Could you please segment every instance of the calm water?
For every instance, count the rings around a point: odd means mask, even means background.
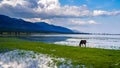
[[[120,51],[120,35],[91,35],[77,34],[51,34],[47,35],[46,33],[46,35],[35,34],[31,35],[32,36],[21,38],[23,39],[32,41],[43,42],[52,43],[56,44],[60,44],[70,46],[78,46],[81,39],[82,40],[87,40],[87,47],[97,48],[112,49],[119,49]]]

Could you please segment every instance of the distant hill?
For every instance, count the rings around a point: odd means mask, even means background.
[[[22,20],[22,19],[11,18],[7,16],[3,15],[0,15],[0,32],[4,31],[9,32],[48,32],[53,33],[51,32],[56,33],[75,33],[73,31],[67,28],[59,26],[51,25],[44,22],[38,22],[34,23]]]
[[[35,24],[39,25],[41,28],[41,30],[48,31],[52,32],[50,31],[54,32],[67,33],[73,33],[73,31],[67,28],[59,26],[51,25],[47,23],[43,22],[36,22]]]

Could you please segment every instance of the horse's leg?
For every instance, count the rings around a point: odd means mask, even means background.
[[[81,44],[79,44],[79,47],[81,47]]]
[[[84,44],[82,42],[81,46],[82,48]]]
[[[82,44],[80,44],[80,47],[82,47]]]
[[[86,43],[84,44],[85,46],[86,48]]]

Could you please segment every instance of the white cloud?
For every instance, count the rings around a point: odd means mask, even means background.
[[[0,4],[0,7],[2,7],[2,5],[6,5],[4,4],[9,5],[10,5],[14,7],[18,5],[24,5],[24,6],[28,5],[28,2],[23,0],[2,0]]]
[[[93,12],[93,16],[104,16],[115,15],[119,15],[120,13],[120,11],[112,11],[112,12],[101,10],[94,10]]]
[[[111,12],[103,10],[96,10],[90,11],[88,7],[86,6],[88,5],[74,6],[68,6],[70,5],[61,6],[60,2],[58,1],[60,0],[2,0],[0,3],[0,14],[4,14],[10,16],[16,17],[27,18],[40,18],[44,19],[55,18],[79,18],[84,17],[99,16],[103,16],[116,15],[120,14],[120,11],[111,11]]]
[[[80,17],[87,16],[89,15],[89,11],[86,5],[78,6],[71,6],[67,5],[63,6],[60,5],[59,0],[33,0],[35,1],[31,0],[2,0],[0,4],[0,10],[1,8],[0,13],[0,14],[4,14],[17,17],[19,16],[20,17],[26,17],[30,16],[28,17],[39,18],[48,18],[59,17],[57,18],[61,17],[59,18],[72,17]],[[26,15],[27,14],[29,15]]]
[[[22,18],[26,21],[35,22],[41,22],[41,18]]]
[[[90,19],[87,20],[78,18],[52,18],[54,19],[49,19],[51,23],[52,24],[65,27],[69,28],[73,30],[81,31],[85,32],[86,30],[86,32],[90,29],[88,28],[93,28],[91,27],[102,25],[97,22],[97,21]]]
[[[72,20],[71,21],[73,24],[82,25],[88,24],[84,21],[82,20]]]
[[[89,20],[88,23],[91,24],[98,24],[93,20]]]
[[[88,16],[89,15],[89,11],[86,5],[81,5],[83,6],[67,6],[61,7],[60,11],[62,8],[61,15],[63,12],[63,15],[73,16],[77,17],[81,17]]]
[[[59,7],[60,5],[58,0],[40,0],[36,3],[38,3],[38,7],[46,9],[50,10],[48,9],[54,9]]]
[[[86,25],[97,24],[94,20],[87,20],[89,21],[81,20],[71,20],[71,24],[72,23],[79,25]]]
[[[47,19],[35,18],[23,18],[23,20],[33,22],[33,23],[36,22],[45,22],[51,24],[51,20]]]

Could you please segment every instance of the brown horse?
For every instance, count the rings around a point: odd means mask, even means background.
[[[81,40],[79,44],[80,48],[82,45],[85,45],[86,48],[86,40]]]

